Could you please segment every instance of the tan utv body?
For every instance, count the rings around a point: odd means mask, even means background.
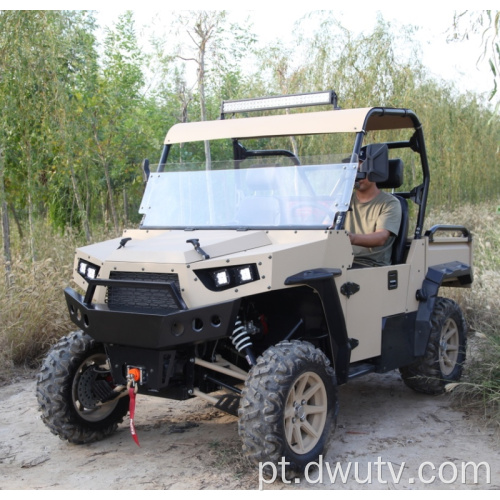
[[[158,170],[150,174],[140,211],[144,217],[140,229],[126,230],[122,237],[76,250],[74,280],[83,293],[68,288],[65,292],[71,319],[80,329],[60,341],[49,354],[38,377],[38,397],[44,421],[54,433],[71,442],[88,443],[111,434],[128,411],[127,385],[137,386],[138,392],[172,399],[203,398],[237,417],[244,450],[256,462],[277,462],[284,457],[292,470],[300,470],[321,454],[338,412],[337,387],[355,376],[399,369],[405,383],[415,390],[431,394],[442,393],[446,384],[459,379],[465,358],[466,324],[456,303],[438,296],[440,286],[468,287],[472,282],[472,238],[466,227],[437,225],[424,232],[425,209],[430,179],[422,127],[416,115],[408,109],[374,108],[323,111],[228,119],[229,105],[219,121],[177,124],[168,132]],[[363,174],[378,181],[381,188],[400,189],[404,168],[399,153],[416,159],[422,170],[419,184],[397,194],[404,210],[401,231],[394,244],[392,266],[353,268],[353,249],[344,225],[356,178]],[[198,167],[184,164],[169,167],[172,146],[225,140],[231,145],[228,163],[221,166],[203,160]],[[300,153],[274,144],[294,144],[298,137],[338,135],[351,137],[350,151],[340,151],[336,159],[305,161]],[[367,146],[366,172],[359,172],[357,159],[367,135],[407,131],[407,138]],[[414,201],[413,227],[408,231],[408,201]],[[263,148],[263,139],[274,141],[269,149]],[[66,374],[62,379],[54,374],[63,367]],[[334,93],[328,92],[330,104],[336,105]],[[265,108],[266,98],[256,104]]]

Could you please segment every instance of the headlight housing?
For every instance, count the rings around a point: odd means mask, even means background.
[[[91,263],[83,259],[79,259],[77,269],[78,274],[79,274],[88,281],[96,278],[100,270],[100,266]]]
[[[195,273],[202,283],[209,289],[213,291],[221,291],[243,285],[260,279],[256,264],[246,264],[239,266],[229,266],[222,268],[196,270]]]

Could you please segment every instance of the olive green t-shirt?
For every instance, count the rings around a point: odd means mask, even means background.
[[[382,191],[373,199],[364,203],[359,202],[355,193],[352,198],[351,205],[352,210],[347,213],[345,226],[347,231],[357,234],[367,234],[381,229],[385,229],[389,231],[391,235],[383,246],[368,248],[353,245],[354,258],[354,262],[366,266],[382,266],[391,264],[392,245],[394,241],[395,237],[398,233],[401,219],[401,208],[399,200],[391,194]]]

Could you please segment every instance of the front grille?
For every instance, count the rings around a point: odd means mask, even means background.
[[[166,314],[178,311],[179,307],[177,302],[170,287],[160,289],[143,287],[139,288],[131,286],[129,287],[117,287],[109,286],[107,290],[107,296],[106,298],[108,306],[111,310],[136,312],[159,313]],[[163,283],[169,283],[179,291],[179,282],[177,274],[140,272],[129,272],[111,271],[109,278],[114,280],[129,281]]]

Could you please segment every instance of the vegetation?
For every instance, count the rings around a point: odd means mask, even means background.
[[[469,344],[465,369],[465,375],[461,383],[449,385],[448,390],[452,391],[461,408],[465,408],[482,411],[487,421],[492,422],[498,429],[500,425],[500,314],[499,306],[500,276],[497,272],[500,268],[500,212],[494,202],[476,205],[463,205],[453,210],[445,210],[439,209],[432,211],[427,220],[427,226],[437,223],[454,224],[458,220],[467,221],[466,225],[472,232],[474,239],[474,282],[471,290],[442,288],[441,291],[458,302],[464,311],[469,328]]]
[[[355,36],[349,32],[329,13],[312,14],[301,22],[314,29],[295,28],[296,38],[292,44],[275,43],[257,50],[251,27],[231,24],[225,12],[175,13],[164,36],[152,36],[147,51],[140,46],[131,12],[124,13],[98,40],[95,14],[83,11],[0,11],[0,211],[2,251],[0,257],[0,347],[4,365],[36,365],[48,345],[70,329],[61,290],[69,283],[74,247],[119,234],[123,226],[138,223],[137,211],[143,187],[140,165],[144,158],[158,159],[165,132],[176,122],[218,118],[221,100],[276,94],[336,89],[341,107],[380,105],[408,107],[417,112],[424,125],[432,174],[430,221],[461,223],[471,227],[476,241],[476,279],[472,291],[459,296],[473,330],[487,336],[479,343],[491,345],[477,358],[485,368],[484,380],[498,380],[498,362],[489,356],[498,348],[498,322],[499,216],[495,214],[500,190],[499,147],[500,117],[484,97],[472,93],[460,94],[451,82],[436,81],[428,76],[409,27],[395,30],[381,17],[372,32]],[[485,44],[492,42],[494,51],[491,67],[496,89],[498,74],[498,12],[486,11],[470,29],[456,25],[457,33],[485,26]],[[194,151],[183,151],[193,160],[209,162],[212,152],[206,146]],[[483,381],[483,371],[474,369],[470,376],[477,374]],[[321,153],[319,144],[310,144],[315,153]],[[496,368],[488,373],[489,362]]]
[[[490,68],[492,80],[492,89],[490,95],[490,101],[496,96],[499,90],[500,76],[500,11],[484,10],[482,11],[466,11],[455,14],[453,29],[451,39],[456,40],[468,39],[472,33],[480,33],[482,40],[482,51],[478,59],[479,61],[486,60]],[[497,100],[496,109],[497,114],[500,110],[500,100]]]

